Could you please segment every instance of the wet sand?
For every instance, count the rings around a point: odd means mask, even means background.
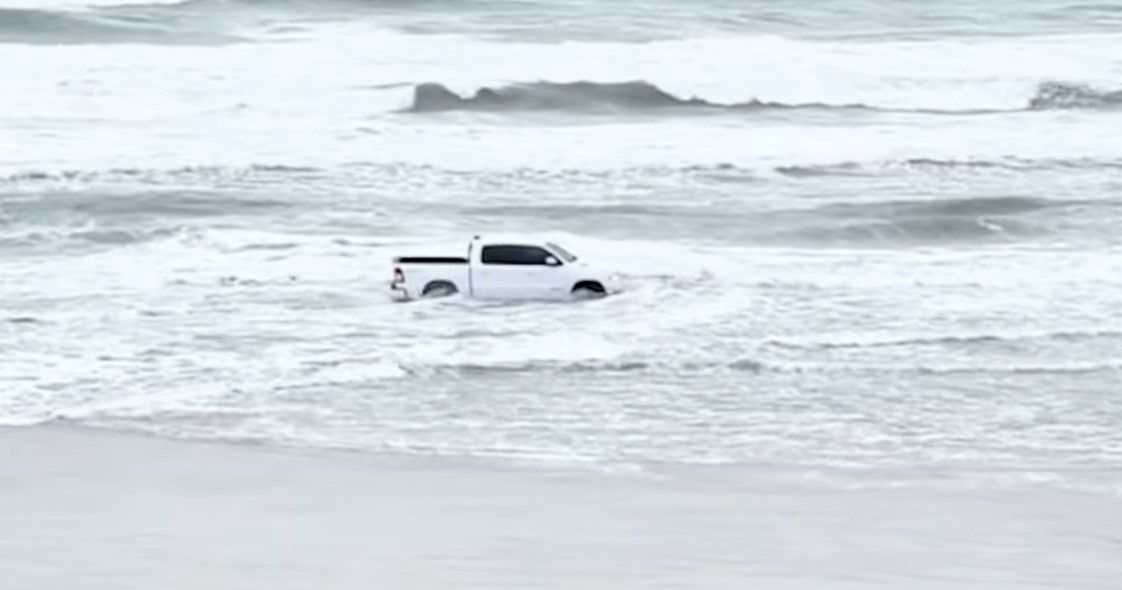
[[[1122,576],[1122,498],[1116,493],[1066,491],[1046,484],[999,487],[944,486],[900,476],[860,485],[860,479],[735,468],[654,474],[508,468],[449,462],[406,462],[351,453],[274,449],[232,444],[185,442],[53,426],[0,430],[0,556],[5,590],[55,589],[438,588],[1117,588]]]

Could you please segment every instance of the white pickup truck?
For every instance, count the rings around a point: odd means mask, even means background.
[[[393,258],[391,292],[402,300],[453,295],[458,293],[468,297],[487,299],[560,299],[601,297],[619,290],[616,279],[610,274],[591,266],[554,242],[507,238],[481,238],[477,236],[467,244],[465,256],[402,256]]]

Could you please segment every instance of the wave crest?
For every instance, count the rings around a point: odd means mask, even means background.
[[[1122,91],[1107,91],[1096,89],[1088,85],[1072,84],[1057,82],[1044,82],[1038,86],[1036,93],[1030,100],[1028,106],[1029,110],[1086,109],[1105,109],[1122,108]]]
[[[461,95],[438,83],[425,83],[414,86],[411,112],[474,111],[514,112],[519,111],[617,112],[622,111],[749,111],[806,109],[825,110],[856,110],[921,114],[976,115],[1009,112],[1066,109],[1105,109],[1122,108],[1122,91],[1104,91],[1085,85],[1048,81],[1039,84],[1023,108],[991,109],[896,108],[860,103],[805,102],[801,103],[767,102],[754,98],[741,102],[728,103],[716,102],[694,96],[683,99],[647,81],[604,83],[586,81],[566,82],[539,81],[480,88],[472,94]]]
[[[818,103],[798,104],[770,103],[753,99],[742,103],[722,104],[695,97],[680,98],[646,81],[633,81],[614,83],[600,83],[585,81],[563,83],[549,82],[519,83],[493,88],[484,86],[470,96],[461,96],[439,83],[426,83],[415,86],[412,106],[409,110],[413,112],[465,111],[567,111],[687,109],[728,110],[819,108],[869,108],[862,105],[831,105]]]

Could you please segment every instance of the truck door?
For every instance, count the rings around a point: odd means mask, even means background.
[[[549,251],[539,246],[512,244],[491,244],[482,247],[478,263],[473,269],[473,289],[476,296],[483,298],[555,298],[568,292],[564,284],[566,274],[562,269],[561,262]]]

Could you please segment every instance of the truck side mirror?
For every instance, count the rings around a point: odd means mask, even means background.
[[[560,261],[556,258],[551,256],[545,258],[545,264],[548,266],[553,266],[553,267],[561,265]]]

